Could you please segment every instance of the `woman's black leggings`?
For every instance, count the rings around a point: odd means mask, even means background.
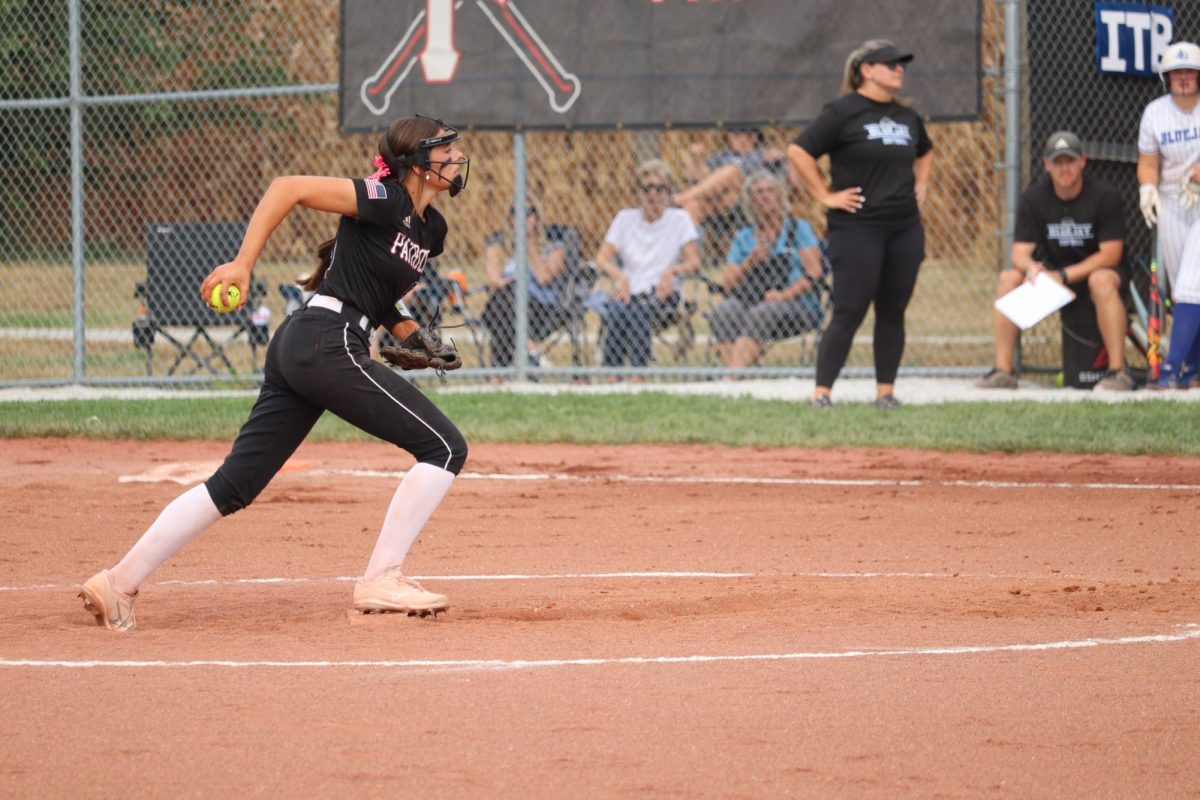
[[[844,365],[855,335],[872,303],[875,311],[874,360],[877,383],[888,384],[894,383],[905,345],[904,314],[914,289],[920,265],[925,253],[923,225],[919,221],[899,230],[852,225],[831,230],[828,237],[828,251],[833,273],[833,316],[821,340],[818,354],[816,384],[830,389]]]

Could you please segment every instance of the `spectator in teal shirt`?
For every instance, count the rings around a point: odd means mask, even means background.
[[[798,335],[819,326],[822,318],[819,290],[822,274],[821,256],[817,239],[810,224],[788,214],[785,185],[775,176],[766,170],[753,173],[745,180],[743,204],[752,223],[736,233],[730,247],[720,281],[726,296],[710,314],[711,329],[723,362],[727,367],[742,368],[754,365],[772,342]]]

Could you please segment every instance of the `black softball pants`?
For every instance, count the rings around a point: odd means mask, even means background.
[[[318,307],[304,307],[288,317],[273,335],[266,354],[264,386],[223,465],[205,483],[220,514],[227,515],[247,506],[257,497],[309,433],[325,409],[366,432],[408,451],[421,463],[428,463],[457,474],[466,460],[467,444],[457,428],[429,399],[391,369],[370,357],[368,337],[361,313],[347,306],[341,313]]]
[[[816,385],[830,389],[845,364],[854,336],[873,302],[875,314],[873,345],[876,382],[884,384],[894,383],[905,345],[904,315],[915,286],[920,265],[925,256],[925,239],[923,225],[918,221],[902,229],[877,228],[852,225],[833,229],[829,232],[827,249],[832,267],[833,281],[832,299],[833,315],[821,340],[818,353]]]

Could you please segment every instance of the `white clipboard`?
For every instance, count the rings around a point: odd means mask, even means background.
[[[1016,288],[995,301],[993,306],[1022,330],[1028,329],[1075,299],[1075,293],[1049,276],[1044,270],[1037,274],[1032,282],[1026,281]]]

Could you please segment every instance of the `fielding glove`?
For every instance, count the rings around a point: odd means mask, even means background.
[[[434,333],[422,327],[417,329],[401,342],[399,346],[388,346],[380,349],[380,355],[390,363],[404,370],[409,370],[430,368],[441,372],[455,370],[462,366],[461,358],[453,343],[445,343]]]

